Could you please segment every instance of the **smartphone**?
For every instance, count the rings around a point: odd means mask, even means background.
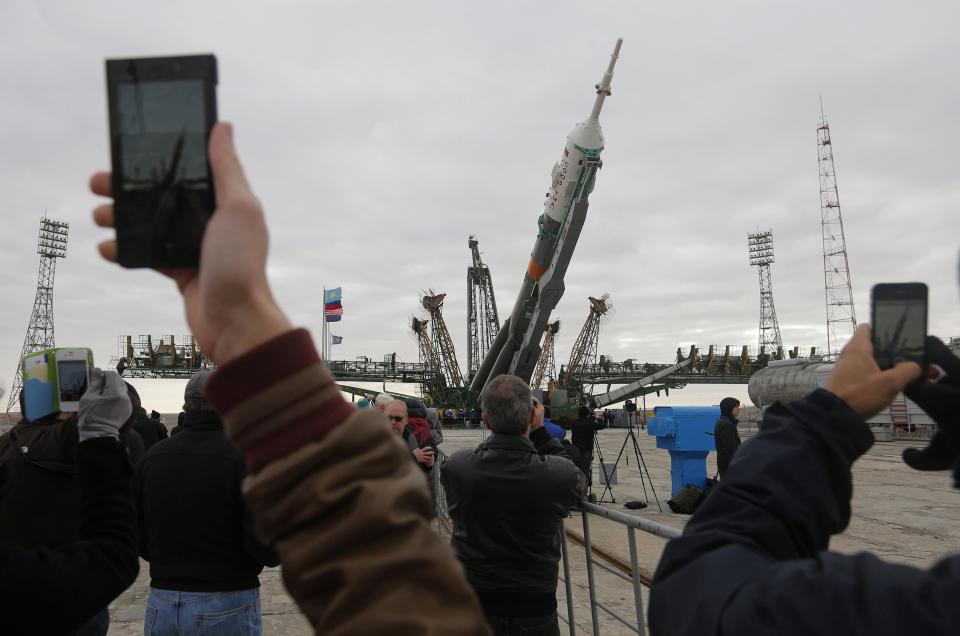
[[[90,371],[90,350],[85,348],[63,348],[55,350],[56,372],[59,406],[60,411],[74,412],[79,410],[79,400],[87,388]]]
[[[871,317],[872,339],[875,360],[882,369],[890,368],[900,361],[913,361],[924,367],[924,354],[927,331],[927,311],[928,289],[924,283],[883,283],[873,286],[871,294]]]
[[[214,55],[107,60],[106,65],[115,224],[119,264],[125,267],[196,267],[199,261],[200,246],[207,222],[215,207],[215,196],[207,152],[209,135],[217,119],[216,93],[217,65]]]

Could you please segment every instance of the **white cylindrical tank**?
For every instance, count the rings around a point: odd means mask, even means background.
[[[817,362],[801,359],[771,361],[767,367],[755,373],[750,379],[748,385],[748,394],[752,402],[759,407],[766,407],[777,401],[791,401],[801,398],[816,389],[824,387],[833,368],[834,363]]]

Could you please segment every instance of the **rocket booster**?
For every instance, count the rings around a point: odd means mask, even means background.
[[[540,337],[553,309],[563,294],[563,278],[582,228],[597,169],[601,166],[600,155],[604,147],[604,138],[599,118],[605,99],[611,94],[611,80],[622,42],[621,37],[616,44],[606,71],[596,86],[596,97],[590,115],[569,133],[560,158],[552,169],[550,189],[547,193],[543,211],[538,220],[538,231],[526,273],[509,319],[505,322],[473,379],[471,389],[480,392],[488,379],[504,373],[512,373],[528,382],[540,352]]]

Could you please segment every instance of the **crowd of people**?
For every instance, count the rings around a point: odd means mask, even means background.
[[[205,233],[200,269],[164,270],[178,286],[195,340],[219,368],[196,375],[187,385],[182,420],[169,439],[117,373],[94,369],[77,413],[20,422],[0,442],[0,604],[5,610],[2,631],[13,634],[104,634],[108,604],[135,581],[140,557],[149,562],[151,587],[145,614],[145,634],[260,633],[259,575],[264,566],[281,564],[285,587],[318,634],[558,634],[556,597],[561,521],[587,494],[594,431],[604,423],[579,412],[570,444],[552,434],[547,415],[526,384],[513,376],[494,377],[481,396],[482,419],[494,434],[478,446],[453,453],[440,470],[454,533],[448,545],[432,527],[431,478],[439,463],[440,417],[418,401],[379,396],[364,410],[345,402],[306,330],[294,328],[272,297],[266,275],[267,232],[262,210],[243,173],[228,124],[217,124],[208,143],[218,204]],[[718,485],[686,526],[682,537],[668,543],[654,578],[648,613],[654,634],[960,634],[960,612],[953,601],[960,586],[960,557],[947,557],[929,571],[886,563],[869,554],[841,555],[827,551],[829,536],[843,530],[850,518],[851,465],[874,441],[865,422],[903,390],[935,419],[939,430],[928,448],[904,455],[910,467],[952,471],[960,481],[960,362],[934,338],[926,346],[936,377],[910,362],[882,371],[873,360],[868,327],[861,327],[842,355],[826,387],[801,400],[768,408],[762,431],[733,452]],[[90,183],[95,194],[110,197],[110,175],[98,172]],[[106,203],[93,213],[98,225],[112,227],[112,207]],[[117,245],[110,240],[100,245],[102,256],[114,261]],[[736,437],[736,404],[727,411]]]

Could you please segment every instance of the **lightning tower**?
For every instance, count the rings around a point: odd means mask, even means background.
[[[560,326],[560,320],[550,323],[546,326],[543,344],[540,356],[538,360],[530,386],[534,389],[546,389],[543,385],[545,378],[550,383],[556,380],[556,370],[554,349],[555,337],[559,330]]]
[[[604,294],[599,298],[589,297],[590,308],[588,316],[575,342],[564,374],[563,385],[569,387],[573,387],[585,367],[596,363],[601,319],[613,308],[608,294]]]
[[[53,301],[53,291],[56,263],[56,259],[66,257],[69,224],[45,217],[41,220],[37,251],[41,255],[35,299],[20,358],[32,352],[55,347]],[[7,413],[18,402],[23,380],[18,359],[17,369],[7,408]]]
[[[487,353],[500,328],[500,326],[491,275],[488,267],[482,261],[475,236],[470,236],[468,242],[472,257],[472,265],[467,268],[467,297],[468,357],[467,376],[472,377]]]
[[[759,350],[771,354],[783,346],[777,319],[773,298],[772,279],[770,266],[774,261],[774,254],[772,238],[772,231],[768,231],[748,234],[748,248],[750,265],[758,267],[760,297]]]
[[[857,328],[847,252],[837,186],[830,128],[823,111],[821,100],[821,116],[817,131],[824,270],[826,312],[827,318],[827,357],[835,358]]]
[[[442,306],[446,293],[435,294],[431,289],[421,299],[422,306],[429,314],[431,321],[431,337],[439,369],[446,381],[447,387],[463,387],[463,378],[457,361],[453,342],[442,316]]]

